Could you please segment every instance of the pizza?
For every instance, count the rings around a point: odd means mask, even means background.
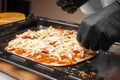
[[[15,54],[26,58],[42,64],[50,66],[63,66],[72,65],[86,60],[91,58],[97,54],[97,53],[86,49],[81,46],[78,42],[76,38],[77,34],[77,31],[73,30],[67,30],[59,28],[57,29],[50,26],[50,27],[43,29],[38,30],[36,31],[32,30],[28,30],[20,34],[16,35],[16,37],[8,43],[8,44],[5,49],[7,52]]]

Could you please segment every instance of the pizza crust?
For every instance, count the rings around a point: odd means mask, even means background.
[[[67,65],[69,64],[61,64],[55,63],[51,63],[47,64],[49,63],[40,62],[41,64],[49,66],[69,66],[80,63],[81,62],[85,61],[94,57],[96,55],[92,56],[94,55],[89,55],[91,56],[88,56],[82,59],[79,59],[79,61],[72,64]]]
[[[86,52],[89,53],[83,58],[79,59],[77,62],[70,64],[59,64],[54,62],[50,63],[40,62],[37,61],[32,58],[30,58],[17,54],[15,53],[17,52],[12,51],[14,52],[9,52],[19,56],[26,58],[39,63],[44,65],[51,66],[69,66],[80,63],[87,60],[92,58],[96,56],[98,53],[99,52],[94,52],[90,50]]]

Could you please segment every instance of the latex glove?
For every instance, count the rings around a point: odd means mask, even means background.
[[[77,36],[77,39],[85,48],[94,50],[95,51],[100,50],[100,49],[104,51],[107,51],[111,45],[115,42],[120,42],[120,2],[119,4],[120,0],[118,0],[118,3],[117,1],[112,3],[112,4],[106,7],[100,11],[90,16],[85,19],[84,19],[79,28]]]
[[[57,5],[62,8],[62,10],[67,12],[70,13],[74,13],[77,9],[78,8],[82,5],[88,1],[89,0],[56,0]]]

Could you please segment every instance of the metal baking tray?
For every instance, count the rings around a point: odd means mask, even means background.
[[[11,54],[5,51],[4,50],[4,49],[9,41],[15,37],[15,35],[23,32],[27,30],[28,29],[37,30],[42,28],[46,28],[52,25],[54,27],[60,27],[64,29],[68,29],[70,30],[75,29],[73,30],[78,30],[79,25],[75,23],[68,22],[52,19],[50,19],[42,17],[35,17],[33,18],[29,18],[29,19],[18,22],[5,25],[4,26],[0,28],[0,60],[7,62],[11,64],[22,68],[35,73],[39,74],[52,80],[54,79],[55,80],[116,80],[120,79],[120,55],[119,55],[114,52],[107,52],[99,51],[99,54],[96,56],[90,59],[80,63],[70,66],[58,67],[54,67],[43,65],[39,63],[33,61],[16,55],[15,54]]]

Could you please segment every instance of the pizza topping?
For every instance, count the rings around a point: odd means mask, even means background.
[[[69,39],[72,37],[68,36],[66,37]]]
[[[80,51],[78,50],[74,50],[72,51],[76,54],[80,53]]]
[[[21,38],[26,39],[30,39],[32,37],[30,36],[24,36]]]
[[[48,54],[49,54],[49,51],[45,50],[44,50],[42,51],[41,52],[41,53]]]
[[[73,31],[69,31],[70,36],[71,35],[75,33]]]
[[[53,42],[48,43],[51,45],[53,45],[57,42],[55,41]]]

